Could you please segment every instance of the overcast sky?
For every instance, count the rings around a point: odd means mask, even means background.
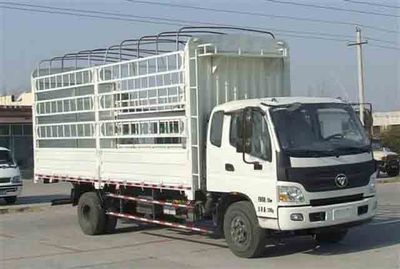
[[[356,50],[355,47],[347,47],[346,40],[355,39],[355,27],[347,24],[333,24],[246,15],[242,15],[153,5],[123,0],[96,1],[82,0],[68,1],[64,0],[50,1],[9,1],[13,3],[31,4],[128,14],[135,16],[145,16],[192,21],[260,27],[273,30],[277,37],[289,42],[291,57],[291,82],[293,95],[325,96],[340,97],[350,101],[358,101]],[[68,52],[100,47],[119,43],[122,39],[132,38],[165,30],[176,30],[178,26],[79,17],[67,15],[39,13],[25,10],[4,9],[4,1],[0,1],[0,88],[1,94],[24,91],[30,89],[30,74],[39,60]],[[277,0],[282,3],[265,0],[204,0],[200,1],[142,0],[166,3],[171,3],[219,9],[247,11],[267,14],[356,23],[383,29],[362,28],[363,34],[369,42],[364,48],[365,80],[366,101],[373,103],[375,111],[400,110],[400,8],[351,3],[347,0],[318,0],[310,1],[288,0]],[[365,2],[391,6],[400,6],[400,0],[359,0]],[[288,2],[310,5],[332,6],[339,9],[356,10],[370,14],[287,4]],[[301,32],[320,32],[324,38],[340,40],[324,40],[312,39]]]

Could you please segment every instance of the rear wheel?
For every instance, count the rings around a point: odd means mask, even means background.
[[[242,201],[232,204],[228,209],[224,218],[224,235],[229,247],[234,254],[240,257],[249,258],[260,256],[265,248],[265,241],[266,237],[265,230],[259,227],[256,215],[253,207],[251,203],[246,201]]]
[[[324,232],[318,233],[314,235],[314,239],[319,243],[337,243],[343,240],[347,234],[348,230],[346,229],[342,229],[344,230],[337,230],[326,232]]]
[[[106,215],[106,224],[104,228],[103,233],[113,233],[115,230],[117,224],[118,218],[113,216]],[[114,207],[107,207],[108,210],[114,211]]]
[[[80,198],[78,204],[78,218],[79,224],[83,232],[88,235],[95,235],[102,234],[108,232],[112,232],[115,228],[117,220],[116,218],[107,216],[101,200],[97,193],[93,192],[85,192]]]
[[[11,196],[3,198],[5,199],[6,204],[15,204],[17,200],[17,196]]]

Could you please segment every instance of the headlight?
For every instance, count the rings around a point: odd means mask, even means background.
[[[300,188],[293,186],[280,186],[278,187],[279,197],[279,201],[282,202],[296,202],[300,203],[305,201],[304,195],[303,194]]]
[[[20,183],[21,181],[21,177],[19,176],[14,176],[12,179],[12,183]]]
[[[376,183],[375,182],[371,182],[369,186],[369,191],[371,194],[375,194],[376,192]]]
[[[376,193],[376,173],[375,173],[371,176],[370,180],[369,187],[368,185],[369,193],[374,194]]]

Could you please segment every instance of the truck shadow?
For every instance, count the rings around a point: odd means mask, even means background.
[[[165,238],[166,239],[170,239],[179,241],[190,242],[198,244],[206,245],[214,247],[227,248],[228,248],[224,240],[215,240],[210,237],[209,237],[198,235],[203,238],[191,238],[191,236],[186,234],[185,235],[184,237],[176,235],[167,235],[158,233],[150,232],[143,232],[143,234],[159,237]],[[179,234],[181,234],[180,231]]]
[[[346,253],[352,253],[382,248],[385,247],[400,244],[400,205],[381,205],[379,208],[378,213],[372,222],[349,230],[348,234],[342,242],[334,244],[320,244],[320,245],[309,236],[289,238],[281,240],[281,242],[268,246],[263,257],[276,257],[298,253],[303,253],[313,255],[340,255]]]
[[[144,224],[138,223],[134,221],[125,219],[120,219],[117,225],[117,227],[115,231],[111,234],[108,235],[116,234],[129,233],[134,232],[153,231],[161,230],[165,229],[164,227],[152,224]]]
[[[352,253],[381,248],[394,245],[400,244],[400,205],[380,205],[376,216],[372,222],[361,226],[350,229],[348,235],[342,242],[334,244],[323,244],[319,245],[311,236],[290,237],[281,239],[274,239],[269,242],[263,254],[260,258],[279,257],[300,253],[312,255],[324,255],[328,256],[339,255],[346,253]],[[124,225],[116,230],[116,233],[120,233],[139,232],[144,234],[162,238],[195,243],[213,247],[228,248],[224,239],[213,238],[213,236],[206,236],[189,232],[169,228],[165,228],[155,225],[134,225],[135,222],[126,221],[125,224],[131,224],[127,226]]]
[[[21,205],[38,204],[49,203],[53,203],[53,201],[62,200],[69,200],[70,197],[67,195],[62,195],[57,194],[53,195],[40,195],[24,196],[18,197],[17,201],[14,205]],[[5,200],[0,198],[0,206],[7,205],[5,201],[3,201]]]
[[[358,252],[366,250],[378,249],[384,247],[400,244],[400,205],[380,205],[377,214],[373,221],[365,225],[351,229],[347,237],[340,244],[331,244],[321,245],[308,252],[309,254],[320,255],[337,255],[345,253],[349,253]]]
[[[214,240],[210,237],[199,235],[198,234],[199,238],[193,238],[193,234],[167,228],[162,227],[155,225],[151,225],[145,224],[147,225],[136,225],[130,226],[120,227],[113,233],[122,233],[139,232],[142,234],[148,235],[161,238],[174,240],[179,241],[190,242],[198,244],[206,245],[214,247],[229,248],[223,240],[218,241]],[[166,231],[175,233],[173,234],[165,234]]]

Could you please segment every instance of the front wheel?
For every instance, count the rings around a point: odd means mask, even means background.
[[[17,196],[11,196],[3,198],[5,199],[6,204],[10,205],[11,204],[15,204],[17,200]]]
[[[224,234],[228,245],[232,252],[237,256],[245,258],[250,258],[260,256],[265,248],[265,243],[266,235],[265,230],[258,225],[257,217],[254,211],[254,209],[251,203],[246,201],[240,201],[231,205],[226,212],[224,219]]]
[[[347,234],[348,230],[346,229],[342,229],[344,230],[337,230],[326,232],[317,233],[314,235],[314,239],[319,243],[337,243],[343,240]]]

